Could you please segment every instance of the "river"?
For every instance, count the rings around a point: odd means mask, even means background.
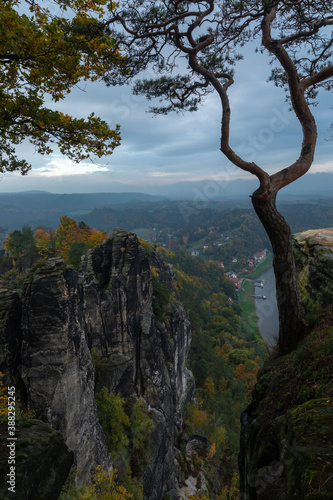
[[[254,288],[256,296],[266,296],[266,300],[255,297],[255,301],[258,318],[258,326],[261,334],[268,348],[271,349],[276,345],[278,337],[279,322],[278,315],[278,311],[276,299],[275,277],[274,272],[272,267],[259,276],[259,278],[255,281],[264,280],[265,282],[263,288],[257,287]]]

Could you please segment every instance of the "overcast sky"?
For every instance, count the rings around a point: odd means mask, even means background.
[[[33,164],[33,169],[25,178],[17,173],[1,173],[0,192],[22,191],[35,189],[58,193],[87,192],[115,192],[126,191],[129,185],[135,185],[138,191],[145,192],[148,186],[163,185],[183,181],[205,180],[227,180],[248,175],[231,165],[219,151],[221,111],[217,95],[211,94],[197,112],[180,115],[172,113],[166,116],[153,117],[147,110],[150,103],[143,97],[132,96],[130,87],[106,87],[99,83],[84,83],[81,89],[76,89],[59,106],[61,110],[78,117],[86,116],[93,112],[103,118],[112,126],[119,122],[121,128],[122,142],[112,155],[93,164],[87,161],[76,165],[56,152],[48,157],[36,154],[29,142],[19,147],[19,154]],[[229,90],[231,106],[231,144],[245,159],[253,161],[271,173],[292,163],[299,156],[301,140],[300,126],[285,101],[285,93],[271,82],[266,81],[270,71],[267,57],[248,48],[247,57],[236,66],[235,84]],[[319,105],[312,110],[316,118],[319,133],[316,157],[311,172],[333,172],[332,152],[333,143],[327,140],[331,133],[329,129],[332,118],[333,94],[321,92]]]

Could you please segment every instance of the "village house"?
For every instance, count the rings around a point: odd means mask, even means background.
[[[240,285],[239,283],[239,279],[234,271],[230,271],[226,273],[226,275],[234,284],[236,288],[237,289],[238,289]]]
[[[261,252],[256,253],[253,257],[256,263],[262,262],[265,259],[267,255],[267,249],[266,249]]]
[[[236,289],[240,288],[239,287],[239,280],[236,276],[236,278],[230,278],[231,280],[234,284]]]

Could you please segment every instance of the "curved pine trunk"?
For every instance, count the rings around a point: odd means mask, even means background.
[[[271,242],[273,250],[273,265],[276,281],[276,293],[279,316],[279,337],[278,344],[281,352],[285,354],[290,352],[296,348],[300,341],[306,335],[306,324],[303,318],[299,297],[295,262],[293,252],[291,231],[290,227],[284,218],[276,208],[276,193],[270,193],[269,197],[262,195],[262,191],[260,188],[253,193],[252,200],[253,206],[267,233]]]

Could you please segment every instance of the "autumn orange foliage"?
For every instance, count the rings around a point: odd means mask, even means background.
[[[52,243],[52,234],[44,229],[40,228],[39,228],[35,230],[34,234],[35,244],[39,255],[46,258],[51,256],[53,254]]]
[[[82,222],[78,225],[75,220],[67,216],[62,216],[60,219],[60,223],[55,233],[56,247],[56,252],[64,259],[66,263],[70,263],[70,257],[69,252],[73,243],[82,243],[87,245],[87,248],[95,246],[103,241],[108,235],[103,231],[94,230]]]

